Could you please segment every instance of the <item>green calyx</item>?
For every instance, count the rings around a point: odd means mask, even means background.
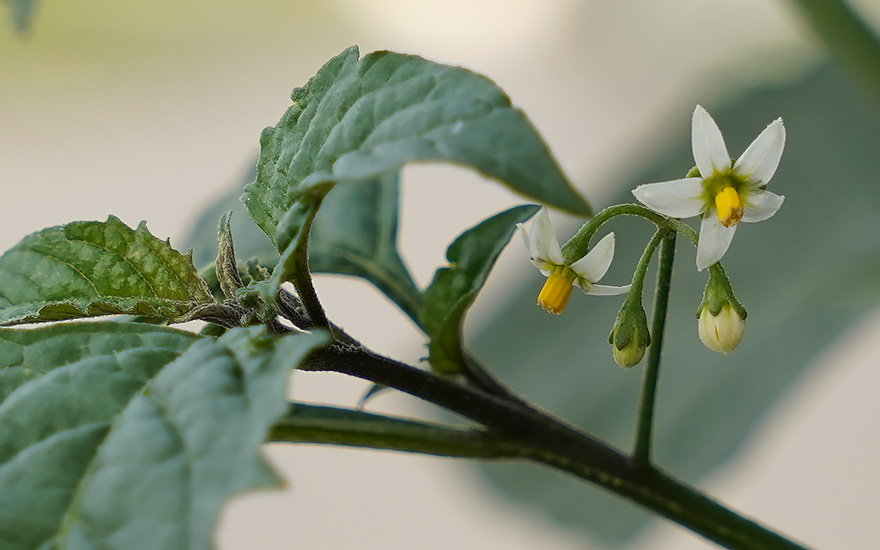
[[[705,308],[712,316],[717,316],[724,306],[728,305],[738,314],[741,319],[745,320],[747,316],[747,311],[737,299],[734,294],[729,280],[723,268],[720,264],[717,263],[709,267],[709,278],[704,291],[703,299],[696,312],[696,317],[699,319],[702,312]]]

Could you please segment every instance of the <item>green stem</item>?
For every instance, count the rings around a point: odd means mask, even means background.
[[[316,204],[312,205],[297,235],[291,259],[294,267],[292,271],[290,280],[296,289],[300,300],[305,308],[312,322],[314,327],[330,329],[330,325],[313,285],[308,262],[308,243],[311,228],[322,201],[318,200]]]
[[[667,312],[675,250],[676,232],[670,232],[663,240],[660,249],[651,334],[651,344],[642,383],[633,456],[633,461],[639,466],[650,466],[650,458],[656,395]]]
[[[587,250],[591,239],[603,224],[618,216],[625,215],[641,217],[654,223],[659,228],[670,229],[684,234],[696,247],[698,240],[698,234],[688,225],[678,219],[666,217],[639,204],[622,204],[609,207],[601,211],[583,225],[562,247],[564,261],[569,264],[581,258]]]
[[[841,0],[795,0],[795,4],[799,6],[807,21],[819,37],[824,41],[831,53],[838,61],[857,81],[871,97],[875,107],[880,108],[880,38],[848,4]]]
[[[650,261],[657,247],[663,239],[669,234],[669,230],[657,229],[643,252],[636,267],[633,277],[629,295],[636,297],[641,303],[641,297],[644,285],[644,281]]]
[[[332,371],[351,375],[394,388],[425,400],[485,426],[492,435],[517,448],[518,455],[572,474],[583,480],[589,481],[658,513],[725,547],[740,550],[805,550],[801,546],[736,513],[694,489],[652,468],[641,467],[620,452],[544,413],[522,407],[438,376],[359,349],[333,346],[312,354],[300,370]],[[444,454],[435,450],[430,454],[463,455],[464,451],[460,448]]]
[[[362,411],[296,403],[292,403],[287,414],[277,421],[270,431],[268,441],[277,442],[326,444],[371,448],[460,458],[491,459],[524,457],[526,453],[517,446],[487,432],[480,430],[455,428],[424,422],[367,413]]]

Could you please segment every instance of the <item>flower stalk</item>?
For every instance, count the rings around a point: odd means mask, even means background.
[[[664,336],[675,251],[676,233],[671,231],[662,241],[660,247],[657,280],[653,310],[652,341],[649,351],[647,366],[644,372],[639,407],[633,456],[634,463],[643,467],[650,467],[650,461],[655,403]]]

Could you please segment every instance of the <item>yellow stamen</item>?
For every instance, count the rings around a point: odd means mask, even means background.
[[[743,204],[741,198],[737,192],[733,187],[724,187],[715,197],[715,202],[718,219],[724,227],[730,227],[737,224],[741,219],[743,215]]]
[[[573,277],[565,269],[551,273],[547,279],[537,299],[537,304],[547,311],[557,315],[561,313],[565,306],[571,293],[573,284]]]

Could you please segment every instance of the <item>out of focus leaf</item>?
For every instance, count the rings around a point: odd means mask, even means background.
[[[45,229],[27,236],[0,258],[0,324],[13,324],[66,319],[123,313],[152,317],[176,318],[213,299],[207,286],[194,269],[191,258],[174,250],[169,243],[152,236],[143,223],[134,231],[112,215],[106,222],[77,222]]]
[[[749,327],[741,346],[728,356],[712,353],[699,343],[695,316],[706,275],[693,270],[693,247],[679,238],[658,400],[654,455],[659,466],[693,483],[732,458],[762,418],[809,367],[816,356],[880,300],[880,189],[875,161],[880,147],[880,125],[870,109],[829,69],[802,81],[774,89],[757,89],[732,106],[711,109],[733,154],[738,154],[773,119],[782,115],[789,133],[786,149],[769,189],[786,196],[785,204],[770,221],[742,225],[723,261],[738,297],[749,311]],[[577,296],[560,317],[548,316],[533,305],[540,281],[535,280],[492,320],[472,344],[476,352],[507,382],[546,408],[626,450],[631,446],[641,369],[621,370],[614,365],[607,340],[619,300]],[[534,468],[507,465],[483,467],[482,471],[493,486],[566,525],[587,529],[609,542],[629,539],[648,518],[647,514],[600,491]],[[618,201],[632,201],[629,191],[637,184],[679,178],[694,164],[689,144],[689,117],[682,115],[676,152],[635,180],[622,184]],[[651,228],[631,219],[613,223],[618,245],[609,280],[627,280]]]
[[[470,166],[528,197],[578,214],[588,214],[591,208],[571,186],[533,126],[501,90],[488,79],[462,68],[442,65],[415,56],[379,51],[359,59],[357,49],[353,47],[326,63],[306,85],[293,91],[291,106],[276,127],[265,129],[261,139],[261,154],[255,182],[246,187],[244,201],[253,218],[281,253],[292,241],[308,212],[317,206],[316,196],[322,196],[328,184],[350,181],[368,181],[397,170],[405,163],[420,161],[450,161]]]
[[[279,338],[263,338],[258,328],[231,330],[217,340],[160,327],[130,323],[58,324],[38,331],[0,330],[0,386],[3,390],[0,405],[0,546],[5,550],[84,548],[194,550],[211,548],[212,530],[222,503],[235,492],[277,483],[259,453],[272,423],[285,412],[287,372],[324,339],[319,334],[300,334]]]
[[[430,337],[429,348],[429,361],[436,371],[451,373],[459,371],[464,363],[461,340],[464,317],[477,296],[503,248],[507,245],[518,223],[522,223],[535,214],[539,207],[534,205],[525,205],[512,208],[496,215],[465,231],[448,247],[446,255],[450,265],[437,270],[431,283],[425,291],[423,308],[420,313],[421,324]]]
[[[37,0],[6,0],[10,7],[13,24],[16,30],[21,33],[27,31],[31,25],[37,4]]]

